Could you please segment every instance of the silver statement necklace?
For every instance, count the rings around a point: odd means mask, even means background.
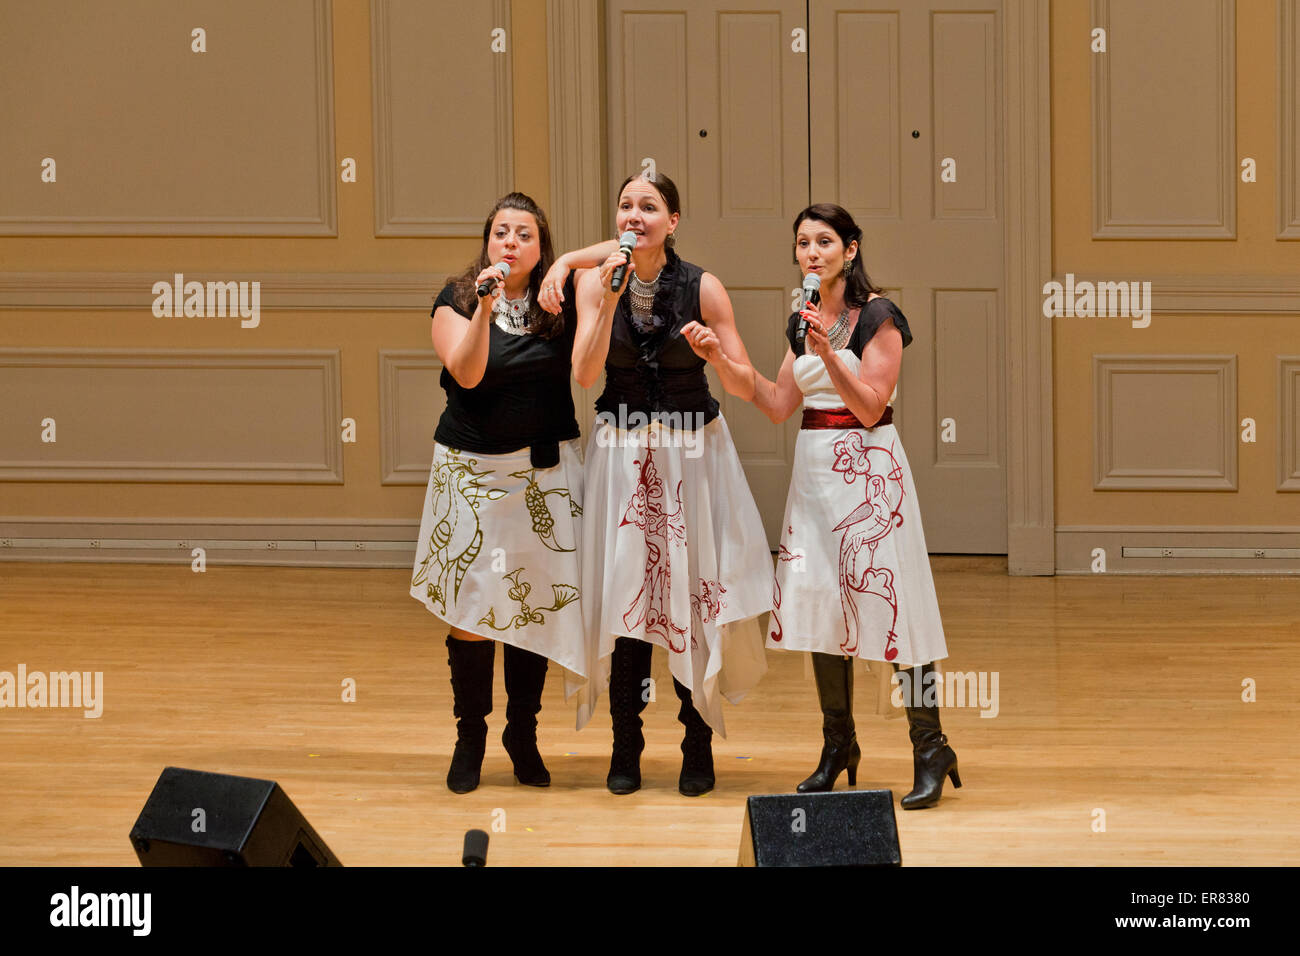
[[[508,299],[503,295],[497,299],[493,306],[493,310],[495,317],[495,324],[504,331],[513,335],[525,335],[531,332],[530,311],[531,288],[523,296],[517,299]]]
[[[653,330],[657,325],[653,312],[654,300],[660,285],[661,271],[648,283],[640,279],[634,269],[629,276],[628,286],[629,303],[634,322],[639,331],[646,332]]]
[[[850,336],[848,318],[849,320],[849,310],[845,309],[827,333],[828,342],[833,351],[843,349],[846,345]]]

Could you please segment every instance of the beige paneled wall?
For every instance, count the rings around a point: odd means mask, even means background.
[[[1142,317],[1055,317],[1054,322],[1057,566],[1062,571],[1089,571],[1097,548],[1105,549],[1107,570],[1297,570],[1300,541],[1300,498],[1286,482],[1288,448],[1295,448],[1297,416],[1286,363],[1300,353],[1300,244],[1279,236],[1289,217],[1287,184],[1296,181],[1294,151],[1282,138],[1294,128],[1296,0],[1098,0],[1052,4],[1053,271],[1058,280],[1152,282],[1150,325]],[[1107,53],[1090,50],[1093,27],[1107,28]],[[1242,160],[1255,160],[1256,182],[1242,182]],[[1247,417],[1255,422],[1255,443],[1241,441]],[[1241,548],[1247,557],[1231,557],[1217,548]]]
[[[23,405],[8,405],[0,446],[0,537],[26,533],[45,520],[130,519],[144,522],[221,521],[254,529],[272,522],[352,522],[349,534],[392,524],[397,537],[413,538],[431,440],[442,398],[429,339],[429,307],[445,276],[463,267],[477,252],[483,216],[496,194],[516,187],[548,205],[547,24],[545,0],[501,0],[469,5],[447,0],[305,0],[273,4],[198,2],[175,4],[138,0],[103,9],[84,3],[80,19],[53,15],[54,6],[5,4],[0,22],[0,70],[7,93],[0,125],[18,132],[0,144],[5,190],[0,193],[0,233],[0,256],[0,386],[23,391]],[[261,280],[264,293],[257,327],[242,327],[239,317],[154,316],[150,284],[180,273],[189,281]],[[122,415],[93,415],[94,438],[78,448],[78,423],[123,389]],[[452,50],[462,71],[443,89],[434,82]],[[58,412],[57,444],[40,443],[41,418]],[[196,470],[195,434],[211,436],[212,459]],[[58,183],[41,183],[40,159],[58,153]],[[62,102],[93,121],[70,130],[60,119]],[[52,69],[76,37],[76,71]],[[207,52],[191,52],[191,27],[205,27]],[[505,28],[506,54],[491,52],[491,29]],[[344,158],[356,159],[356,183],[339,181]],[[356,420],[356,443],[340,442],[344,417]],[[376,47],[371,25],[379,20],[392,28]],[[287,356],[318,377],[308,379],[274,356]],[[149,360],[160,353],[172,363],[160,375]],[[165,466],[176,448],[187,474]],[[146,467],[150,439],[161,469]],[[186,139],[165,134],[191,128],[201,132]],[[177,115],[174,101],[191,103],[189,115]],[[48,351],[23,366],[33,349]]]

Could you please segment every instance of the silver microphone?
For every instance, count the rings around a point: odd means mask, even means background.
[[[808,273],[803,280],[800,303],[798,312],[802,312],[819,290],[821,282],[820,276],[815,273]],[[809,326],[808,320],[801,315],[796,325],[795,340],[802,347],[806,338]]]
[[[611,277],[611,291],[618,292],[622,286],[628,266],[628,261],[615,267]],[[619,251],[624,252],[629,258],[636,244],[637,234],[629,230],[621,234]]]
[[[498,281],[495,277],[491,277],[477,287],[477,294],[480,298],[487,296]],[[495,265],[501,272],[503,278],[508,277],[510,270],[510,265],[508,261],[503,261]]]

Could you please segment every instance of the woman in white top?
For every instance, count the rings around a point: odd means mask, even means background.
[[[913,481],[888,403],[896,388],[903,348],[912,339],[904,314],[873,285],[858,260],[862,232],[846,209],[826,203],[809,206],[795,219],[795,257],[803,273],[821,277],[820,300],[787,320],[789,346],[775,383],[756,374],[754,403],[775,422],[785,421],[802,404],[804,410],[783,526],[767,647],[811,651],[824,719],[824,744],[818,769],[797,787],[800,792],[829,791],[845,768],[853,786],[860,757],[851,710],[853,657],[863,658],[879,679],[881,711],[887,709],[893,670],[902,671],[914,760],[914,788],[901,802],[905,810],[937,804],[946,774],[959,787],[956,758],[942,731],[934,696],[921,693],[932,664],[947,653]],[[807,324],[806,339],[799,335],[802,318]]]

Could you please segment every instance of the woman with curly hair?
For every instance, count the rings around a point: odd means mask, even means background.
[[[516,191],[498,201],[486,219],[479,259],[445,285],[432,310],[432,341],[443,367],[440,380],[448,401],[438,425],[410,593],[450,627],[447,641],[458,736],[446,783],[453,792],[465,793],[477,788],[485,752],[496,643],[503,644],[508,720],[502,738],[520,784],[545,787],[551,780],[537,747],[536,724],[549,658],[564,668],[567,697],[586,681],[578,557],[583,473],[570,386],[571,357],[576,328],[571,267],[597,265],[615,245],[612,241],[555,259],[546,215],[530,197]]]

